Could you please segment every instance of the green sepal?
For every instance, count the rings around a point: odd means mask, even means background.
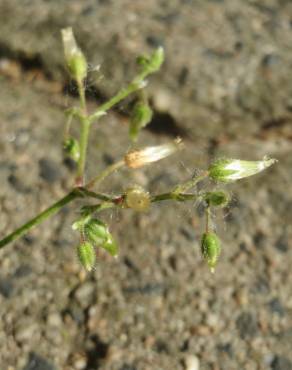
[[[238,172],[235,170],[225,169],[224,167],[228,165],[231,161],[228,159],[219,159],[211,164],[208,170],[209,174],[209,177],[216,181],[223,182],[230,182],[229,177],[230,176],[235,174]]]
[[[115,256],[117,256],[119,251],[117,242],[116,242],[111,234],[110,235],[109,233],[108,238],[105,243],[100,245],[100,247],[107,251],[110,255]]]
[[[164,51],[163,47],[159,46],[150,56],[139,56],[136,61],[138,65],[140,65],[144,71],[148,74],[153,73],[159,70],[161,66],[164,61]]]
[[[91,271],[94,266],[96,262],[96,255],[95,250],[92,244],[88,242],[82,242],[77,248],[77,252],[78,258],[81,264],[87,271]]]
[[[70,75],[77,81],[81,81],[86,78],[87,74],[87,62],[84,56],[81,52],[77,53],[79,54],[73,55],[67,60],[67,65]]]
[[[215,191],[213,192],[208,192],[204,194],[203,199],[207,202],[208,206],[219,207],[223,207],[227,205],[229,203],[230,199],[229,194],[224,191]]]
[[[153,115],[152,110],[148,104],[143,102],[140,102],[136,103],[132,112],[129,128],[129,133],[130,139],[135,142],[141,129],[145,127],[151,120]]]
[[[219,239],[217,235],[213,232],[208,232],[203,234],[201,241],[201,252],[203,257],[206,261],[211,270],[211,272],[214,272],[214,270],[221,252],[221,244]]]
[[[100,246],[106,242],[109,236],[109,231],[107,225],[101,221],[97,219],[90,219],[84,226],[84,233],[87,239],[93,244],[97,246]]]
[[[64,141],[63,146],[65,153],[76,162],[79,160],[80,156],[80,148],[79,143],[75,138],[71,137],[69,137]]]

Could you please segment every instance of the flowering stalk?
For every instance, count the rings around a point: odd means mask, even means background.
[[[159,70],[164,60],[164,53],[162,48],[158,48],[152,55],[140,57],[138,61],[140,71],[134,79],[114,96],[97,108],[93,113],[89,114],[86,106],[85,81],[87,77],[87,61],[77,44],[71,28],[62,30],[65,59],[70,76],[74,79],[77,85],[79,94],[79,107],[67,110],[67,122],[65,127],[64,150],[77,162],[77,170],[74,188],[63,197],[0,241],[0,248],[19,238],[76,199],[97,200],[98,204],[84,205],[80,211],[80,218],[72,225],[80,234],[80,242],[77,248],[77,254],[82,265],[87,271],[91,271],[94,267],[96,259],[96,248],[102,248],[112,256],[116,256],[118,252],[118,246],[107,225],[96,217],[97,213],[110,208],[129,209],[136,211],[148,211],[153,203],[170,200],[179,202],[192,201],[202,201],[206,208],[206,229],[201,240],[201,252],[208,265],[213,272],[221,251],[220,240],[212,229],[211,220],[211,209],[225,207],[229,202],[230,198],[226,192],[222,190],[203,192],[196,189],[197,183],[209,179],[225,183],[232,182],[258,173],[276,163],[274,159],[265,158],[261,161],[246,161],[234,159],[220,159],[213,162],[208,169],[199,173],[186,182],[179,184],[169,191],[154,195],[139,186],[132,186],[114,196],[93,191],[92,189],[116,171],[125,167],[131,170],[136,170],[161,160],[175,153],[183,147],[180,138],[170,143],[138,149],[133,149],[126,153],[122,159],[109,166],[86,183],[85,176],[88,142],[91,124],[101,118],[112,107],[131,94],[136,93],[140,94],[140,101],[135,105],[130,124],[129,134],[131,141],[136,141],[141,129],[149,123],[152,117],[152,110],[141,90],[146,86],[146,77]],[[79,138],[70,137],[70,126],[75,119],[80,122]]]

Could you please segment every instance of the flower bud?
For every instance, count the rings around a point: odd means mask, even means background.
[[[72,78],[73,78],[77,81],[81,82],[85,78],[87,74],[87,63],[85,58],[81,50],[78,46],[74,37],[73,32],[71,27],[69,27],[61,30],[63,42],[65,58],[69,72]]]
[[[209,177],[214,180],[227,183],[231,182],[247,177],[254,175],[260,172],[274,164],[278,160],[264,157],[262,161],[247,161],[236,159],[220,159],[211,164],[209,168]]]
[[[182,147],[181,139],[178,139],[172,143],[157,146],[147,147],[145,149],[129,151],[124,158],[125,164],[130,168],[139,168],[149,164],[160,160],[174,153]]]
[[[146,72],[149,73],[153,73],[159,70],[161,66],[164,61],[164,51],[163,47],[160,46],[155,50],[151,56],[141,56],[137,58],[137,64],[141,65]]]
[[[203,234],[201,241],[201,252],[208,265],[209,266],[212,273],[215,271],[215,267],[221,251],[220,241],[216,234],[212,232],[208,232]]]
[[[112,235],[109,232],[106,242],[99,246],[104,249],[110,254],[115,257],[118,255],[118,246]]]
[[[213,192],[209,192],[205,193],[203,197],[209,206],[218,207],[224,207],[229,203],[230,199],[229,195],[226,192],[222,191],[215,191]]]
[[[79,260],[81,264],[86,270],[90,272],[93,268],[95,264],[96,260],[96,255],[95,250],[91,243],[87,242],[82,242],[77,248],[77,253]]]
[[[137,211],[147,211],[149,208],[151,203],[150,194],[141,187],[139,186],[135,186],[135,187],[128,189],[125,193],[125,201],[127,206]]]
[[[75,139],[71,137],[69,137],[64,141],[63,146],[65,153],[76,162],[79,160],[80,156],[80,151],[79,142]]]
[[[134,107],[131,117],[129,129],[129,135],[132,141],[136,141],[136,140],[141,129],[143,128],[151,121],[152,117],[152,111],[150,107],[147,103],[138,102]]]
[[[107,241],[108,237],[110,234],[107,225],[101,221],[97,219],[90,219],[84,226],[84,233],[87,239],[94,245],[100,246],[101,245]]]

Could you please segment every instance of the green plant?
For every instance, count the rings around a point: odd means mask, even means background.
[[[131,208],[137,211],[145,211],[149,209],[152,203],[168,200],[180,202],[199,200],[205,202],[206,222],[206,229],[201,241],[201,249],[203,257],[213,272],[221,250],[220,242],[213,229],[210,219],[211,208],[227,206],[230,198],[225,190],[215,191],[199,191],[195,188],[199,182],[209,179],[223,184],[256,174],[272,165],[276,160],[265,158],[261,161],[245,161],[234,159],[220,159],[213,162],[207,170],[201,171],[186,182],[179,184],[173,189],[161,194],[153,195],[139,186],[132,187],[115,196],[102,193],[96,191],[99,184],[107,177],[124,166],[135,169],[145,166],[169,156],[183,148],[180,138],[173,142],[157,146],[131,150],[125,154],[123,158],[106,168],[89,181],[85,181],[85,166],[87,158],[87,149],[91,126],[104,116],[111,108],[131,94],[137,94],[138,100],[134,107],[131,117],[129,131],[129,138],[135,143],[141,129],[149,123],[152,117],[152,111],[148,103],[144,90],[147,84],[145,78],[159,70],[164,60],[164,53],[162,48],[158,48],[152,55],[139,57],[137,61],[139,71],[135,78],[125,87],[91,114],[88,113],[85,94],[85,82],[87,75],[87,63],[86,59],[76,42],[71,28],[62,30],[66,64],[71,77],[75,80],[78,88],[80,105],[66,111],[67,119],[65,129],[64,150],[77,164],[74,188],[61,199],[0,241],[0,248],[17,239],[34,227],[58,212],[61,208],[79,198],[86,200],[92,198],[99,202],[94,205],[84,205],[80,211],[80,217],[73,225],[73,229],[78,231],[80,235],[80,242],[77,248],[77,253],[82,266],[89,271],[93,268],[96,258],[96,248],[101,247],[113,256],[118,255],[118,247],[107,225],[95,216],[103,210],[111,208]],[[80,125],[80,134],[78,139],[70,135],[70,128],[72,120],[77,120]]]

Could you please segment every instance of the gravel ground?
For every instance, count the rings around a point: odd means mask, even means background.
[[[119,191],[136,182],[154,192],[163,191],[188,178],[195,168],[204,168],[212,159],[221,155],[250,159],[262,158],[266,154],[279,159],[278,164],[261,174],[228,187],[232,195],[230,207],[212,215],[224,247],[215,275],[210,274],[200,255],[199,242],[203,227],[202,205],[196,204],[174,204],[170,202],[153,206],[150,213],[138,214],[129,210],[118,212],[105,211],[102,215],[121,246],[118,260],[100,254],[95,272],[85,275],[74,254],[78,237],[71,229],[72,222],[76,219],[78,208],[68,207],[20,240],[0,251],[0,370],[202,370],[292,370],[292,287],[291,283],[292,241],[292,148],[291,109],[289,102],[292,83],[286,78],[291,46],[286,48],[291,30],[284,27],[289,20],[290,1],[184,1],[180,8],[177,2],[160,2],[154,12],[169,18],[157,23],[171,55],[178,48],[177,61],[170,57],[162,77],[153,77],[149,86],[156,112],[155,120],[160,128],[144,131],[139,142],[144,145],[168,142],[179,132],[183,134],[186,148],[182,153],[144,170],[122,171],[103,184],[102,190]],[[55,2],[21,2],[0,0],[1,15],[14,11],[16,17],[1,24],[0,83],[0,127],[1,235],[5,234],[63,195],[72,186],[72,169],[62,159],[61,144],[64,119],[63,109],[76,101],[64,91],[63,79],[53,74],[47,79],[50,68],[60,65],[59,50],[52,47],[56,32],[51,37],[44,25],[45,20],[50,30],[64,15],[64,0],[57,9]],[[243,56],[196,57],[201,44],[191,50],[190,45],[200,37],[184,33],[190,30],[191,16],[188,27],[181,21],[194,2],[198,9],[193,19],[208,20],[209,11],[227,26],[222,30],[214,20],[205,41],[206,45],[213,40],[214,51],[223,33],[232,38],[230,45],[238,39],[228,28],[233,23],[242,37],[253,39],[247,22],[250,9],[258,20],[259,14],[266,21],[249,27],[264,27],[254,42],[255,47]],[[263,87],[258,96],[251,88],[245,96],[250,98],[251,105],[239,105],[237,96],[213,102],[209,87],[220,89],[228,76],[237,76],[230,64],[250,70],[246,60],[250,53],[257,60],[272,40],[283,57],[280,62],[271,62],[271,79],[262,76]],[[113,64],[104,62],[104,74],[112,73],[113,81],[107,90],[103,81],[99,92],[109,94],[118,81],[130,75],[126,67],[136,52],[144,49],[140,33],[128,38],[121,34],[119,48],[107,43],[105,33],[93,39],[91,26],[95,16],[89,10],[79,19],[82,41],[90,33],[89,51],[96,48],[96,61],[100,63],[102,50]],[[120,157],[129,146],[127,135],[127,117],[117,111],[107,116],[92,132],[88,177]],[[106,4],[118,10],[112,13],[113,24],[105,24],[105,32],[118,33],[116,17],[120,18],[119,7],[128,3],[129,15],[148,7],[141,2],[99,2],[101,18],[109,11]],[[195,75],[188,78],[187,87],[179,89],[172,81],[187,59],[179,53],[186,49],[193,54],[188,65]],[[165,36],[169,27],[175,38],[175,29],[163,23],[178,22],[178,34],[186,40],[184,46]],[[191,98],[190,88],[196,79],[200,82],[201,97]],[[69,5],[78,15],[87,2],[74,2]],[[162,4],[182,14],[178,20],[168,12],[161,10]],[[39,52],[41,62],[31,65],[28,47],[33,58]],[[141,23],[148,30],[154,21],[149,18]],[[32,9],[41,16],[26,20]],[[21,8],[24,12],[21,35],[19,17]],[[207,60],[209,64],[208,75],[201,72]],[[124,46],[131,41],[137,46],[132,48]],[[234,17],[225,18],[232,9]],[[90,110],[96,105],[91,98]],[[149,45],[156,40],[146,39]],[[38,49],[43,41],[43,50]]]

